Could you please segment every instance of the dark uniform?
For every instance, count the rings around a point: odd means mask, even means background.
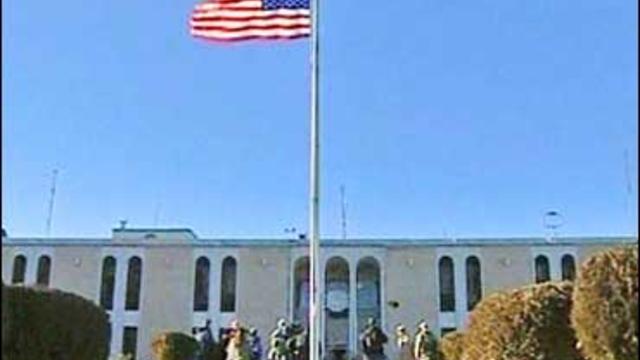
[[[384,353],[384,345],[389,341],[385,333],[376,325],[374,319],[369,319],[368,323],[361,336],[362,346],[365,360],[385,360],[387,359]]]

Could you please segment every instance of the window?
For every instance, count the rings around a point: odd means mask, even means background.
[[[443,312],[455,311],[455,292],[454,269],[454,265],[453,261],[450,257],[446,256],[439,259],[439,276],[440,298],[440,311]]]
[[[374,318],[380,325],[381,317],[380,280],[380,267],[377,260],[372,257],[367,257],[359,260],[356,271],[356,294],[357,328],[359,333],[364,330],[366,322],[368,318]]]
[[[232,257],[229,256],[224,259],[222,265],[221,293],[220,300],[220,312],[234,312],[236,304],[236,287],[237,265],[236,260]]]
[[[294,265],[294,279],[293,283],[294,291],[293,293],[294,297],[293,303],[294,309],[293,316],[295,321],[300,322],[303,326],[307,327],[308,321],[309,299],[309,279],[310,261],[308,255],[297,259]]]
[[[43,255],[38,259],[37,276],[36,283],[44,286],[48,286],[50,281],[50,276],[51,260],[49,256]]]
[[[122,352],[123,355],[132,354],[132,360],[136,360],[137,340],[137,327],[125,326],[123,331]]]
[[[196,262],[195,273],[194,300],[193,305],[193,311],[207,311],[209,304],[209,281],[210,265],[209,260],[205,257],[199,257]]]
[[[567,254],[562,257],[561,263],[562,273],[562,280],[566,280],[573,281],[575,278],[575,261],[573,256],[569,254]]]
[[[19,255],[14,258],[12,280],[12,284],[19,284],[25,282],[25,276],[27,261],[26,257],[23,255]]]
[[[142,262],[140,258],[136,256],[129,259],[127,278],[126,293],[125,306],[125,310],[132,310],[134,311],[139,310],[140,296],[141,277],[142,267]]]
[[[466,261],[466,271],[467,293],[467,310],[471,311],[475,306],[482,298],[481,270],[480,262],[478,258],[474,256],[469,256]]]
[[[549,262],[547,257],[543,255],[540,255],[535,258],[535,282],[540,283],[545,282],[550,280]]]
[[[101,282],[100,295],[100,304],[104,309],[109,310],[113,310],[113,304],[115,284],[116,265],[116,261],[114,257],[109,256],[104,258],[102,268]]]
[[[455,327],[444,327],[442,328],[441,329],[441,333],[440,331],[441,337],[442,337],[446,335],[448,333],[453,332],[457,330]]]
[[[111,321],[108,322],[107,331],[107,339],[108,339],[107,343],[108,349],[111,349],[111,345],[113,332],[113,328],[112,330],[113,325]]]

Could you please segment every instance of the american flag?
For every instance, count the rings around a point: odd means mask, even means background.
[[[311,31],[310,8],[310,0],[205,0],[196,6],[192,13],[190,21],[190,32],[195,37],[218,41],[236,41],[258,39],[292,39],[309,36]]]

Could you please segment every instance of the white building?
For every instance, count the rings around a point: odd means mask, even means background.
[[[298,239],[267,240],[200,239],[190,229],[114,229],[110,238],[25,238],[2,237],[2,278],[5,283],[40,283],[84,296],[103,306],[111,314],[111,353],[132,352],[140,359],[150,359],[151,339],[159,332],[173,330],[189,333],[192,327],[204,325],[206,319],[211,319],[215,328],[223,328],[234,318],[257,327],[264,339],[279,317],[286,317],[306,323],[306,310],[308,295],[308,241]],[[322,322],[323,354],[354,355],[358,350],[357,336],[367,316],[378,318],[387,334],[391,334],[399,322],[411,328],[424,318],[438,334],[464,327],[468,313],[481,298],[497,290],[513,288],[538,281],[569,279],[574,278],[576,266],[589,254],[617,245],[635,243],[637,239],[629,237],[597,237],[563,238],[550,241],[540,238],[464,239],[359,239],[341,240],[323,239],[321,249],[321,286],[326,294]],[[390,343],[389,352],[395,351]]]

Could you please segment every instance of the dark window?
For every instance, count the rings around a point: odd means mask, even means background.
[[[565,280],[573,281],[575,278],[575,261],[573,256],[568,254],[567,254],[562,257],[561,263],[562,273],[562,279]]]
[[[37,273],[37,278],[36,283],[44,286],[48,286],[50,281],[50,276],[51,260],[49,256],[44,255],[39,258],[38,262]]]
[[[294,299],[293,303],[294,307],[293,317],[295,321],[300,322],[305,328],[308,324],[309,296],[309,269],[310,265],[309,261],[309,257],[305,256],[296,260],[294,268]]]
[[[439,276],[440,298],[440,311],[443,312],[455,311],[455,292],[454,269],[454,265],[453,261],[450,257],[444,256],[439,261]]]
[[[136,360],[137,338],[137,327],[133,327],[125,326],[123,332],[122,353],[123,355],[132,354],[132,360]]]
[[[547,257],[543,255],[540,255],[535,258],[535,282],[540,283],[545,282],[550,280],[549,262]]]
[[[125,310],[139,310],[140,296],[141,277],[142,269],[142,262],[140,258],[135,256],[129,260],[128,269],[127,280],[126,293],[125,306]]]
[[[109,256],[103,259],[101,280],[100,297],[100,304],[104,309],[109,310],[113,310],[113,304],[115,285],[116,262],[115,257]]]
[[[205,257],[201,257],[196,261],[195,272],[194,299],[193,308],[194,311],[207,311],[209,304],[209,281],[210,265],[209,260]]]
[[[467,257],[466,264],[466,271],[467,293],[467,308],[470,312],[474,308],[477,303],[481,300],[482,296],[481,271],[481,267],[479,259],[475,256]]]
[[[27,261],[26,257],[23,255],[19,255],[14,258],[12,280],[12,284],[17,284],[25,282],[25,276]]]
[[[110,352],[112,339],[113,330],[112,327],[113,326],[112,322],[108,322],[107,329],[107,339],[108,339],[107,344],[109,351],[107,352]]]
[[[445,327],[441,328],[441,337],[445,336],[448,333],[453,332],[457,330],[455,327]]]
[[[220,312],[234,312],[236,304],[236,287],[237,265],[236,260],[232,257],[226,257],[223,261],[222,266],[222,270],[220,306]]]

